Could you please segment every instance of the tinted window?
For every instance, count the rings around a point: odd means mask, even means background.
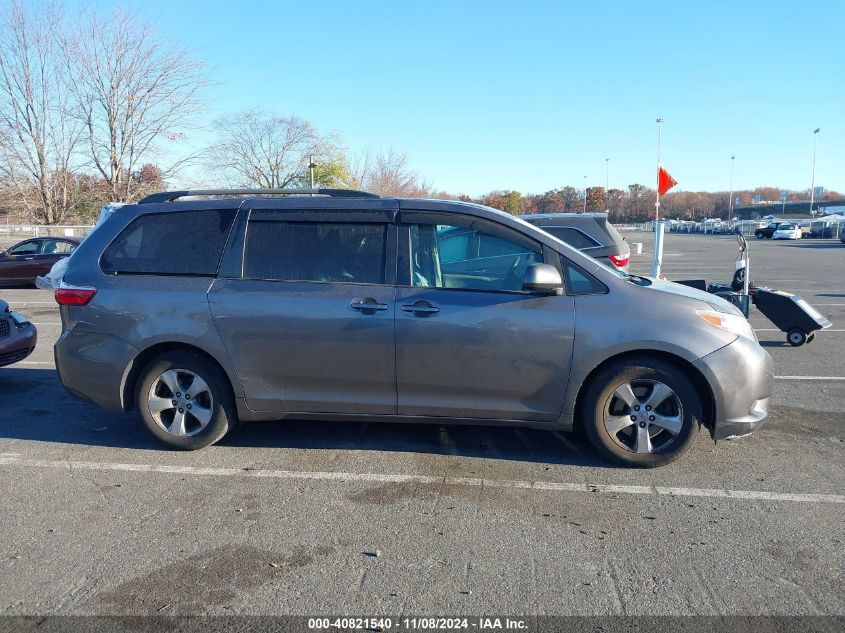
[[[441,231],[439,238],[440,256],[440,261],[444,263],[463,260],[467,258],[472,236],[472,233],[466,232],[458,232],[452,230],[448,231]]]
[[[375,223],[361,223],[281,222],[277,221],[251,220],[248,226],[245,252],[244,277],[254,279],[381,284],[385,283],[385,270],[387,225]]]
[[[592,247],[602,246],[600,243],[581,231],[573,228],[561,227],[540,227],[545,231],[564,242],[577,249],[594,248]]]
[[[215,275],[222,251],[235,215],[235,210],[199,210],[142,215],[131,222],[106,249],[101,259],[102,270],[107,273],[181,275]]]
[[[450,233],[459,229],[448,225],[416,224],[410,227],[411,275],[413,286],[494,291],[521,291],[526,267],[533,263],[543,263],[540,246],[516,235],[509,239],[506,229],[497,235],[478,230],[472,232],[478,240],[480,253],[476,256],[469,251],[463,259],[451,260],[443,257],[443,242],[451,256]]]
[[[527,252],[524,246],[500,237],[478,232],[479,252],[479,258],[505,256]]]
[[[12,255],[30,255],[37,254],[39,250],[39,242],[35,241],[29,241],[18,245],[11,249],[10,249],[9,253]]]

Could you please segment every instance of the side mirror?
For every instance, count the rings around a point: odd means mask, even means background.
[[[529,265],[526,269],[523,282],[523,290],[551,294],[562,294],[563,290],[563,281],[560,272],[552,265],[543,263]]]

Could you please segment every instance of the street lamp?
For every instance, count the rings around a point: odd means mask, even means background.
[[[586,213],[587,207],[587,177],[585,174],[584,179],[584,197],[583,212]]]
[[[310,179],[310,187],[313,191],[315,184],[314,171],[317,166],[313,159],[313,156],[309,156],[309,162],[308,166]]]
[[[610,158],[606,158],[606,186],[605,190],[606,206],[606,210],[609,214],[609,164]]]
[[[813,133],[814,142],[814,146],[812,166],[811,186],[810,197],[810,214],[812,217],[813,213],[814,191],[815,187],[814,183],[815,173],[816,156],[817,148],[817,135],[821,130],[821,128],[816,128]]]
[[[731,157],[731,171],[730,182],[729,205],[729,214],[728,221],[731,221],[733,217],[733,185],[734,167],[734,163],[735,157],[733,154]]]

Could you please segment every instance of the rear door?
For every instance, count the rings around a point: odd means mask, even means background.
[[[394,316],[396,242],[395,209],[385,200],[329,199],[316,204],[307,198],[286,201],[268,200],[255,201],[247,214],[237,241],[230,243],[220,275],[208,294],[214,322],[241,379],[249,407],[262,411],[352,414],[394,414],[396,410]]]
[[[77,244],[61,239],[43,239],[41,249],[35,260],[39,271],[39,275],[46,274],[59,259],[69,256],[75,248]]]
[[[551,420],[559,417],[568,380],[574,333],[574,297],[523,292],[522,282],[527,265],[546,262],[559,265],[560,257],[521,233],[497,223],[457,214],[439,214],[403,210],[399,230],[400,250],[396,304],[396,360],[399,415],[413,416],[529,420]],[[460,234],[473,235],[470,251],[464,253],[454,240]]]

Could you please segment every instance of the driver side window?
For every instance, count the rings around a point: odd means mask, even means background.
[[[29,241],[18,245],[10,250],[9,253],[11,255],[33,255],[39,253],[39,242],[35,241]]]
[[[506,228],[488,227],[482,223],[474,222],[472,226],[462,227],[445,224],[411,224],[410,230],[411,281],[413,286],[471,290],[515,292],[521,291],[526,267],[532,264],[543,263],[542,249],[538,244]]]

